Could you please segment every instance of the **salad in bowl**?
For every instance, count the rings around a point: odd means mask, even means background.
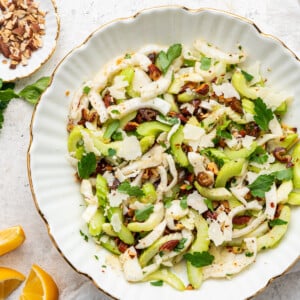
[[[282,122],[283,117],[289,108],[292,96],[276,87],[270,87],[265,84],[267,79],[261,75],[259,62],[247,64],[247,54],[241,45],[237,45],[235,53],[228,53],[202,39],[196,39],[192,46],[178,43],[166,46],[147,45],[135,52],[125,53],[105,65],[91,81],[84,82],[75,94],[71,103],[67,127],[69,160],[76,170],[76,176],[85,205],[82,216],[94,241],[119,258],[125,278],[130,282],[151,281],[152,285],[168,284],[178,290],[198,289],[204,280],[211,278],[230,278],[254,264],[259,253],[277,245],[285,235],[290,221],[291,206],[300,204],[300,195],[296,190],[300,185],[300,150],[297,129]],[[185,263],[188,281],[187,285],[172,269],[179,263]]]

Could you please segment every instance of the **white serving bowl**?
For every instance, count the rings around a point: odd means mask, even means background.
[[[263,75],[268,78],[268,83],[295,95],[294,101],[287,117],[289,124],[295,126],[299,125],[300,106],[298,105],[300,92],[300,64],[296,56],[277,39],[261,33],[254,24],[240,17],[220,11],[209,9],[191,10],[179,7],[161,7],[145,10],[132,17],[118,20],[102,26],[88,37],[84,43],[70,52],[57,68],[53,76],[51,85],[43,95],[36,109],[31,126],[32,138],[28,153],[28,170],[32,192],[36,205],[48,228],[50,236],[62,255],[75,270],[89,277],[105,293],[119,299],[178,299],[182,300],[205,299],[244,299],[253,295],[265,287],[271,279],[285,272],[298,258],[300,251],[300,241],[298,231],[300,227],[300,208],[294,208],[288,232],[277,248],[258,254],[256,263],[230,280],[206,280],[199,290],[179,292],[166,285],[160,288],[154,287],[147,283],[131,284],[126,281],[120,271],[110,263],[103,273],[101,267],[106,261],[107,252],[95,245],[92,241],[84,242],[78,231],[86,226],[81,218],[83,209],[80,205],[82,201],[78,184],[74,179],[74,171],[67,159],[67,130],[68,112],[72,93],[85,81],[93,78],[97,71],[112,58],[151,43],[169,45],[176,42],[190,44],[197,38],[203,38],[225,50],[235,50],[240,43],[249,55],[252,62],[260,61]],[[178,272],[184,274],[184,270],[177,268]],[[95,258],[95,254],[100,258],[98,262]]]

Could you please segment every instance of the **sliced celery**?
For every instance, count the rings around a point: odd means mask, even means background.
[[[140,144],[142,153],[144,153],[148,151],[152,146],[155,142],[155,136],[153,135],[148,135],[150,136],[145,136],[140,140]]]
[[[165,124],[161,123],[157,121],[148,121],[150,122],[145,122],[141,124],[137,127],[137,133],[142,136],[156,136],[160,133],[162,132],[166,132],[170,131],[171,128],[172,127]]]
[[[187,156],[183,150],[182,149],[182,145],[184,138],[183,130],[183,126],[181,125],[178,129],[172,136],[170,140],[171,150],[175,160],[179,165],[183,167],[187,167],[189,164],[189,162]]]
[[[145,277],[142,281],[148,281],[161,280],[176,289],[180,291],[184,291],[185,290],[185,286],[181,279],[173,273],[167,269],[163,268],[165,269],[160,269],[152,273]]]
[[[102,209],[98,209],[97,211],[91,219],[88,225],[88,227],[90,235],[95,236],[97,236],[101,234],[102,230],[102,225],[104,224],[105,220],[105,218]]]
[[[229,179],[233,177],[238,176],[240,175],[242,171],[246,161],[242,158],[239,159],[230,161],[224,164],[220,170],[217,176],[215,183],[215,187],[219,188],[220,187],[225,187],[226,184]]]
[[[233,74],[231,82],[234,87],[239,93],[241,95],[247,98],[251,99],[255,99],[258,97],[255,88],[249,86],[244,76],[241,72],[237,71]]]
[[[284,205],[281,210],[279,217],[279,219],[284,221],[288,223],[274,226],[269,232],[262,236],[258,238],[257,239],[257,247],[258,251],[276,246],[276,245],[282,238],[286,232],[287,230],[288,224],[290,220],[290,208],[286,205]]]
[[[157,194],[154,185],[150,182],[146,182],[142,187],[142,191],[144,192],[144,196],[142,197],[140,201],[144,203],[155,203],[157,199]]]

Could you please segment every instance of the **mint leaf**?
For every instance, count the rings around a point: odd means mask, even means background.
[[[255,121],[261,129],[267,131],[268,129],[269,122],[274,118],[272,110],[268,108],[261,98],[257,98],[254,102],[254,109],[255,113],[254,118]]]
[[[261,164],[263,164],[267,162],[268,158],[267,152],[265,151],[263,147],[259,146],[258,146],[252,154],[250,155],[249,160],[251,162],[255,162]]]
[[[263,198],[265,197],[265,192],[269,191],[274,181],[274,176],[270,175],[260,175],[254,182],[247,186],[250,189],[251,193],[254,197],[258,197]]]
[[[269,225],[271,228],[275,226],[284,225],[288,223],[288,222],[278,218],[274,219],[269,221]]]
[[[143,193],[142,189],[137,186],[131,186],[129,182],[127,181],[123,181],[118,187],[118,191],[122,193],[129,194],[127,195],[132,196],[139,197],[144,196],[144,191]]]
[[[210,211],[213,211],[214,210],[212,201],[209,199],[204,199],[204,202],[207,206]]]
[[[211,63],[211,58],[205,57],[206,56],[202,57],[200,63],[201,63],[200,68],[202,70],[206,71],[210,69]]]
[[[78,173],[80,178],[84,179],[88,179],[93,172],[95,172],[97,163],[96,162],[96,157],[94,153],[92,152],[91,152],[84,155],[83,155],[81,159],[78,163]]]
[[[150,215],[153,211],[154,210],[154,206],[151,204],[142,209],[138,210],[135,211],[135,219],[140,222],[142,222],[148,219]]]
[[[203,252],[199,252],[187,253],[182,256],[194,266],[199,268],[200,267],[211,265],[214,260],[214,256],[209,253],[210,252],[205,251]]]
[[[248,83],[249,82],[254,78],[251,74],[250,74],[245,71],[241,70],[241,72]]]
[[[19,94],[20,97],[33,104],[36,104],[38,101],[42,93],[43,93],[50,83],[51,80],[50,77],[42,77],[34,83],[25,87]]]
[[[168,70],[173,61],[181,55],[182,49],[182,45],[180,44],[175,44],[171,46],[168,48],[167,53],[163,51],[160,51],[157,57],[156,62],[157,67],[165,74]]]
[[[178,252],[179,252],[184,249],[184,245],[187,240],[187,238],[182,238],[173,250],[173,251]]]
[[[283,180],[291,180],[293,177],[293,173],[292,168],[287,168],[289,169],[286,169],[274,172],[270,175],[272,175],[278,180],[282,181]]]
[[[150,282],[151,285],[156,286],[163,286],[163,280],[160,280],[156,281]]]

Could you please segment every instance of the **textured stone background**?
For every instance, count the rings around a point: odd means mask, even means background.
[[[108,298],[98,291],[90,281],[78,274],[66,263],[52,244],[48,235],[46,227],[35,209],[31,194],[27,176],[26,156],[29,140],[29,128],[33,107],[25,102],[14,100],[10,104],[5,114],[5,123],[0,135],[0,229],[20,223],[24,227],[27,237],[25,244],[16,251],[0,258],[0,265],[13,267],[28,275],[31,263],[38,263],[54,276],[59,286],[61,299],[68,300],[74,299],[81,300],[107,300]],[[183,1],[161,0],[112,0],[108,1],[86,0],[57,0],[57,6],[61,21],[61,31],[56,52],[46,65],[30,78],[17,83],[20,88],[42,76],[51,74],[57,64],[71,49],[79,44],[94,30],[101,25],[116,18],[129,16],[141,9],[154,6],[170,4],[183,5],[190,8],[209,7],[221,9],[241,15],[254,21],[263,32],[275,35],[291,48],[300,57],[300,3],[296,0],[262,0],[258,1],[240,0],[187,0]],[[288,299],[300,299],[300,262],[285,275],[275,280],[255,300],[271,299],[275,300]],[[19,293],[15,292],[9,299],[17,299]]]

